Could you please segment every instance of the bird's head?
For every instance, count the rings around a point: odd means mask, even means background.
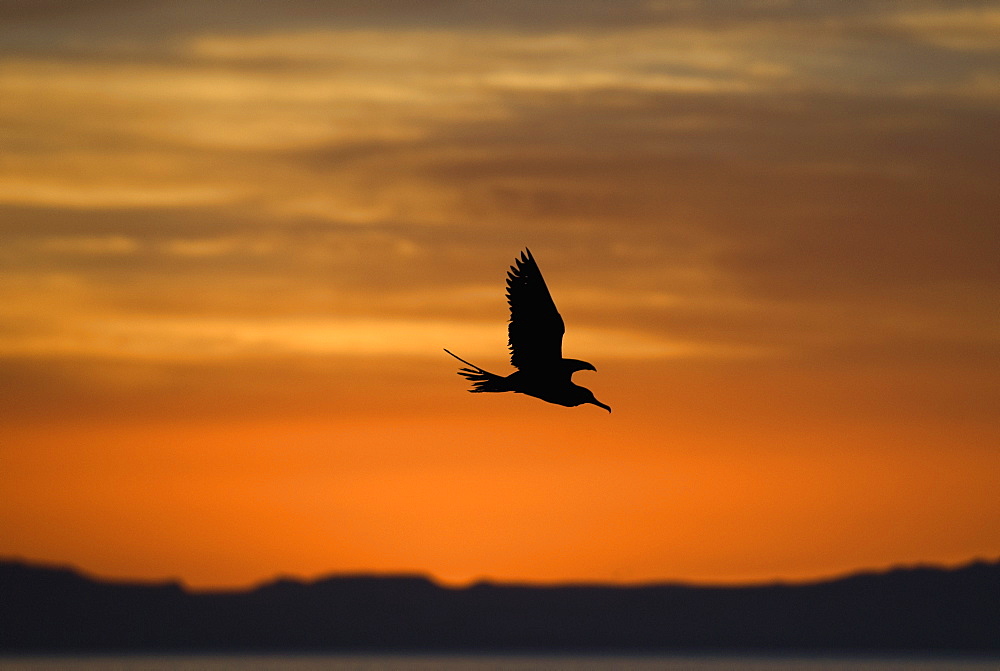
[[[577,371],[584,370],[596,371],[596,367],[592,364],[588,362],[576,359],[563,359],[562,361],[568,372],[571,374]]]

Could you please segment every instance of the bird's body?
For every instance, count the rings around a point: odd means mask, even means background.
[[[538,267],[529,250],[525,250],[510,268],[507,281],[507,295],[511,315],[508,329],[511,364],[518,370],[505,377],[485,370],[445,350],[449,354],[468,366],[458,371],[474,384],[470,392],[512,392],[526,394],[554,404],[572,407],[590,403],[611,411],[610,407],[598,401],[590,390],[572,382],[572,373],[581,370],[597,370],[589,361],[562,358],[562,339],[565,327],[561,316],[557,310]]]

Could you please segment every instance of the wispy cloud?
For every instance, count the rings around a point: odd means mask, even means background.
[[[94,357],[127,359],[208,361],[220,359],[284,355],[427,357],[441,358],[442,347],[450,346],[471,357],[488,357],[495,364],[504,350],[503,330],[496,323],[406,319],[248,319],[135,317],[129,319],[81,320],[39,331],[0,336],[0,355],[26,357]],[[632,332],[623,329],[582,327],[574,330],[571,343],[580,355],[611,359],[709,358],[760,356],[767,352],[758,348],[669,341],[655,335]]]
[[[11,213],[3,237],[12,269],[77,277],[94,302],[91,324],[143,319],[153,305],[182,320],[214,311],[230,319],[313,315],[327,311],[426,329],[420,317],[458,324],[489,309],[455,297],[454,283],[489,287],[513,251],[528,243],[546,252],[563,304],[583,316],[575,329],[601,329],[616,319],[660,344],[625,347],[659,357],[679,337],[696,350],[717,345],[787,348],[787,333],[808,343],[837,330],[835,314],[850,314],[840,338],[865,340],[878,314],[906,315],[883,328],[901,336],[904,322],[953,323],[955,333],[993,333],[958,298],[991,296],[996,122],[995,9],[982,4],[896,3],[620,3],[557,3],[544,12],[516,2],[444,10],[300,8],[315,20],[247,13],[235,24],[227,4],[210,2],[189,14],[143,4],[127,16],[104,4],[76,10],[58,3],[16,16],[0,78],[0,118],[8,131],[1,140],[0,199]],[[20,290],[43,305],[52,287],[40,279]],[[767,334],[766,320],[778,320],[782,330]]]
[[[976,51],[993,52],[1000,51],[1000,9],[993,6],[965,7],[959,6],[954,7],[920,8],[890,15],[886,20],[887,24],[899,27],[910,32],[919,39],[931,44],[961,51]]]

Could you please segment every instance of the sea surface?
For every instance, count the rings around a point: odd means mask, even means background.
[[[378,671],[720,671],[1000,671],[1000,658],[984,659],[926,657],[809,657],[723,656],[643,656],[495,655],[405,655],[395,656],[373,655],[132,655],[96,656],[0,656],[0,671]]]

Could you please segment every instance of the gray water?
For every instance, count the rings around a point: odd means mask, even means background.
[[[428,655],[389,656],[379,655],[232,655],[164,656],[137,655],[131,656],[46,656],[0,657],[0,670],[5,671],[441,671],[744,671],[1000,671],[1000,659],[853,657],[772,657],[708,656],[519,656],[488,655],[452,656]]]

